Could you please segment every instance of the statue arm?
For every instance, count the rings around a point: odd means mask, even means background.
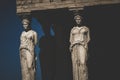
[[[72,42],[72,30],[70,33],[70,45]]]
[[[19,50],[21,50],[23,48],[22,43],[23,35],[22,37],[23,33],[22,31],[20,38],[20,45]]]
[[[90,32],[88,27],[85,27],[87,34],[86,35],[86,39],[84,43],[86,43],[84,45],[87,50],[88,48],[88,43],[90,40]]]
[[[87,44],[90,40],[90,31],[88,27],[87,30]]]
[[[70,33],[70,41],[69,39],[70,43],[70,48],[69,46],[70,51],[72,51],[73,41],[73,36],[72,32],[73,34],[72,30],[73,32],[73,28]]]
[[[70,42],[72,46],[73,43],[73,32],[76,28],[77,27],[73,27],[71,30],[70,35]]]
[[[36,45],[38,41],[37,38],[38,40],[37,35],[37,34],[38,33],[34,32],[34,45]]]
[[[90,40],[90,31],[88,27],[84,26],[84,27],[86,34],[86,42],[84,43],[88,43]]]

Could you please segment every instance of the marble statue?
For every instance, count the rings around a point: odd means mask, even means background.
[[[23,25],[24,30],[21,35],[20,40],[20,49],[19,47],[20,52],[20,56],[21,68],[22,76],[22,80],[35,80],[36,65],[35,64],[36,59],[34,58],[36,58],[35,55],[35,49],[34,49],[37,42],[37,33],[33,30],[31,29],[30,24],[30,20],[26,19],[23,19],[22,23]]]
[[[74,18],[76,23],[77,23],[77,26],[76,26],[71,29],[70,36],[70,49],[72,62],[73,76],[73,80],[87,80],[88,78],[88,73],[86,64],[87,58],[88,43],[90,41],[89,28],[85,26],[82,26],[81,23],[82,17],[78,15],[77,14]]]

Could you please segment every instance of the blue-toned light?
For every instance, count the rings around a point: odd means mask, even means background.
[[[55,33],[53,29],[53,24],[50,28],[50,34],[51,36],[55,36]]]

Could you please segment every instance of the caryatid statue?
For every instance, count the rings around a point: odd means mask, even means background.
[[[23,19],[22,23],[24,28],[24,30],[21,35],[20,39],[21,43],[20,41],[20,46],[19,51],[20,49],[20,54],[21,68],[22,76],[22,80],[35,80],[35,71],[36,73],[35,69],[36,65],[35,64],[35,49],[34,49],[37,42],[37,33],[33,30],[31,29],[30,24],[30,20],[26,19]]]
[[[70,49],[72,61],[73,75],[73,80],[87,80],[88,78],[88,73],[86,63],[87,57],[88,43],[90,41],[89,28],[85,26],[83,26],[81,25],[81,21],[82,17],[78,15],[77,14],[74,18],[77,25],[78,26],[76,26],[71,29],[70,36]]]

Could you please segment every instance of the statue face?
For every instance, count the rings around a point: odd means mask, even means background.
[[[29,23],[23,22],[23,25],[24,29],[27,29],[29,25],[27,24]]]
[[[29,20],[25,19],[22,21],[23,26],[25,30],[29,28]]]
[[[81,23],[81,19],[80,18],[76,18],[75,20],[78,25]]]

